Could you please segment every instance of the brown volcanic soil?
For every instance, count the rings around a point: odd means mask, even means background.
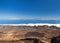
[[[0,29],[0,40],[18,40],[26,38],[37,38],[42,41],[46,43],[49,43],[52,37],[55,37],[60,35],[60,27],[50,26],[2,26],[1,24]]]

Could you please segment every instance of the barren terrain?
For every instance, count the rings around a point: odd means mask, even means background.
[[[14,40],[14,41],[27,38],[36,38],[45,43],[50,43],[52,37],[55,37],[60,35],[60,27],[52,26],[46,26],[48,25],[40,26],[6,26],[0,25],[0,40],[4,41],[10,41]],[[0,41],[0,42],[1,42],[2,41]]]

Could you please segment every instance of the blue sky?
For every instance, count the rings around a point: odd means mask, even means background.
[[[15,20],[26,19],[33,19],[46,20],[60,20],[60,0],[0,0],[0,20],[12,20],[10,19],[14,20],[17,19]]]

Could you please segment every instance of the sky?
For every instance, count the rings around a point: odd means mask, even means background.
[[[21,20],[26,19],[32,19],[45,20],[60,20],[60,0],[0,0],[0,20],[18,20],[23,19]]]

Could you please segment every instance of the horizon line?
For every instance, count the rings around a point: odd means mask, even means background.
[[[42,23],[34,23],[36,24],[31,23],[29,24],[0,24],[2,26],[45,26],[43,25],[49,26],[53,26],[60,27],[60,24],[54,24]]]

